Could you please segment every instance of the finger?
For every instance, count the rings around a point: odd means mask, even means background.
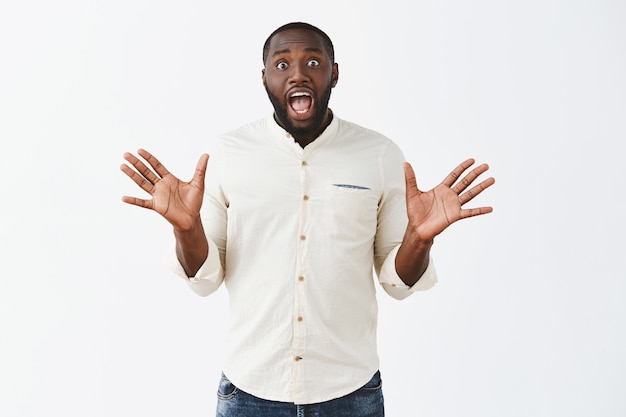
[[[486,164],[482,164],[472,170],[465,176],[455,185],[451,189],[458,194],[462,192],[476,180],[476,178],[489,169],[489,166]]]
[[[410,163],[404,162],[403,166],[404,170],[405,179],[406,195],[407,200],[415,195],[419,193],[417,186],[415,174],[413,169]]]
[[[122,201],[128,204],[129,204],[141,207],[148,209],[153,209],[153,201],[151,200],[140,199],[135,197],[126,196],[122,196]]]
[[[470,201],[475,197],[491,186],[495,183],[495,178],[491,177],[482,182],[463,193],[459,195],[459,200],[462,205]]]
[[[126,152],[123,156],[128,162],[132,164],[139,173],[144,176],[144,178],[150,182],[150,183],[155,184],[159,179],[154,172],[153,172],[140,160],[131,153]]]
[[[462,174],[467,169],[474,164],[475,160],[472,158],[466,160],[457,166],[441,183],[451,188],[454,183]]]
[[[151,194],[154,188],[153,183],[149,181],[143,176],[138,173],[125,164],[120,165],[120,170],[126,174],[130,178],[141,188],[145,191]]]
[[[491,213],[494,209],[490,206],[486,206],[482,207],[468,209],[465,209],[461,210],[461,219],[466,218],[473,217],[485,214]]]
[[[169,171],[161,164],[159,160],[150,153],[143,149],[139,149],[138,154],[147,161],[154,170],[161,178],[169,174]]]
[[[204,182],[209,156],[208,154],[203,154],[198,161],[194,174],[192,178],[191,183],[197,186],[202,188],[204,186]]]

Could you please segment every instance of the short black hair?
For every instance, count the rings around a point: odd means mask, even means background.
[[[264,66],[269,52],[270,44],[273,37],[277,34],[283,31],[293,29],[300,29],[309,30],[316,33],[321,36],[324,43],[326,51],[330,58],[332,63],[334,63],[334,47],[332,42],[328,35],[323,31],[317,27],[307,23],[301,22],[291,22],[279,27],[271,33],[264,43],[262,59]]]

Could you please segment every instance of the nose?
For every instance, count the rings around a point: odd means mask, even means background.
[[[308,68],[306,63],[294,63],[291,67],[291,71],[289,79],[290,84],[295,84],[308,83],[310,79],[308,73]]]

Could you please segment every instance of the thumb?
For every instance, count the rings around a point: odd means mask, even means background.
[[[406,197],[409,198],[419,193],[417,186],[415,174],[413,169],[410,163],[404,162],[403,166],[404,170],[405,179],[406,193]]]
[[[207,167],[209,158],[209,154],[202,154],[198,160],[194,174],[192,178],[191,183],[197,186],[204,187],[204,181]]]

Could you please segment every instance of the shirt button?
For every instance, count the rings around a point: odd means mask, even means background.
[[[298,280],[302,282],[303,280],[304,282],[304,276],[300,276],[299,275]]]
[[[291,136],[290,133],[286,133],[285,137],[288,139],[292,137]]]
[[[299,356],[295,356],[294,359],[295,361],[299,361],[303,359],[303,358]]]
[[[303,317],[301,316],[300,316],[296,319],[300,322],[303,321]]]
[[[394,283],[391,284],[392,287],[396,287],[397,285]]]
[[[303,200],[307,201],[308,199],[309,201],[309,196],[308,195],[304,195],[303,198]]]
[[[307,166],[308,165],[307,161],[302,161],[302,166]]]
[[[300,238],[300,240],[305,240],[306,238],[306,236],[305,235],[301,235]]]

